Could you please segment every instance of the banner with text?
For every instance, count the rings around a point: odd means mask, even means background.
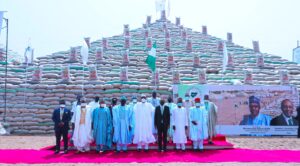
[[[231,135],[251,135],[255,136],[272,135],[297,135],[298,123],[295,117],[297,116],[296,108],[299,104],[299,98],[297,88],[293,86],[282,86],[278,85],[270,86],[258,85],[260,86],[248,85],[173,85],[174,102],[179,97],[183,97],[188,94],[192,100],[199,97],[203,100],[204,95],[209,95],[210,100],[218,106],[218,116],[217,129],[220,134]]]

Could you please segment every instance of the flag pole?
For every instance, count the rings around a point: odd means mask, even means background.
[[[85,65],[83,63],[82,77],[83,75],[82,86],[82,96],[84,95],[84,91],[83,93],[84,89],[84,78],[85,80],[84,71]]]
[[[223,41],[223,51],[222,56],[223,54],[222,59],[222,83],[224,83],[224,78],[225,72],[227,69],[228,56],[228,52],[226,43],[227,42]]]
[[[6,56],[5,60],[6,58],[5,63],[5,86],[4,91],[5,89],[4,94],[4,114],[3,121],[6,122],[7,105],[7,75],[8,69],[7,71],[8,65],[8,36],[9,20],[7,18],[3,18],[6,22]],[[1,26],[0,28],[2,28]]]
[[[154,90],[156,91],[157,90],[157,86],[156,73],[156,69],[155,67],[154,74],[154,83],[155,85]]]
[[[30,49],[29,44],[29,39],[28,41],[28,46],[25,50],[24,56],[25,58],[25,64],[26,62],[25,69],[25,80],[24,95],[24,104],[26,104],[26,97],[27,83],[28,75],[27,74],[28,64],[28,60],[29,58],[26,53],[27,53],[28,49],[29,47]],[[31,55],[30,60],[32,57],[32,53],[31,51]]]
[[[26,104],[26,95],[27,81],[27,71],[28,65],[28,61],[26,62],[25,71],[25,81],[24,94],[24,104]],[[25,52],[25,54],[26,54],[26,53]]]

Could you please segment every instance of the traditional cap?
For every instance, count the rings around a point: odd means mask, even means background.
[[[200,103],[201,99],[200,101],[200,98],[195,98],[195,102],[198,103]]]
[[[253,103],[260,104],[260,99],[254,96],[250,96],[249,99],[249,104]]]
[[[204,96],[204,100],[209,100],[209,95],[207,94],[205,95]]]
[[[111,104],[114,105],[116,105],[118,100],[117,98],[112,98],[111,100]]]
[[[177,102],[182,102],[183,100],[181,97],[177,99]]]
[[[86,99],[85,98],[81,98],[80,104],[81,103],[86,103]]]
[[[147,95],[143,94],[142,93],[141,98],[146,98],[146,96]]]
[[[121,96],[120,100],[126,100],[128,99],[124,96]]]

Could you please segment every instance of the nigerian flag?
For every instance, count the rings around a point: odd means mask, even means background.
[[[147,56],[146,62],[151,70],[154,71],[155,71],[156,67],[156,42],[153,43],[155,44],[153,44],[151,49],[148,53],[148,58]]]

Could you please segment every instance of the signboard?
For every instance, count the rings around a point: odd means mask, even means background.
[[[300,64],[300,47],[298,47],[294,49],[293,52],[293,61],[299,64]]]
[[[250,85],[173,85],[173,90],[174,100],[179,97],[183,97],[188,93],[192,99],[197,97],[204,98],[204,95],[209,95],[210,100],[218,106],[218,118],[217,127],[218,133],[228,135],[249,135],[254,136],[277,135],[297,135],[298,123],[295,118],[297,115],[296,108],[299,104],[299,98],[297,88],[293,86],[285,86],[281,85],[267,86],[262,85],[258,86]],[[283,117],[288,117],[290,121],[287,120]]]

